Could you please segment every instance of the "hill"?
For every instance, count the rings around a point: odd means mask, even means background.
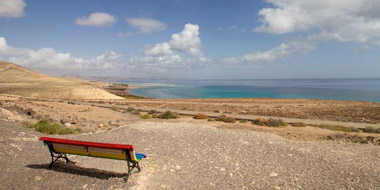
[[[0,61],[0,94],[7,94],[18,95],[28,97],[48,98],[63,99],[122,99],[122,98],[107,92],[93,84],[87,81],[77,78],[59,77],[38,73],[18,65],[12,63]]]

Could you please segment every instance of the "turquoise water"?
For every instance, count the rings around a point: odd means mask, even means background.
[[[244,98],[250,97],[273,98],[294,98],[317,99],[350,100],[380,102],[380,79],[288,79],[284,80],[211,80],[173,81],[161,81],[153,86],[149,85],[144,87],[131,90],[130,93],[141,96],[166,99],[171,98]],[[128,81],[123,81],[123,83],[128,83]],[[139,83],[134,83],[134,85],[139,85]]]

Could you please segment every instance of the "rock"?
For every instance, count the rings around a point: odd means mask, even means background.
[[[73,126],[69,123],[64,123],[64,126],[67,127],[71,127]]]
[[[61,124],[65,124],[69,122],[65,119],[61,119],[60,122]]]
[[[177,169],[175,170],[180,170],[182,168],[178,165],[177,164],[175,168]]]
[[[35,111],[30,108],[28,108],[24,110],[24,113],[29,116],[33,116],[37,113]]]
[[[225,168],[223,167],[222,166],[220,170],[222,171],[225,171]]]
[[[273,172],[270,174],[270,177],[277,177],[279,175],[277,173]]]
[[[34,180],[37,181],[43,180],[42,179],[42,177],[40,176],[35,176]]]

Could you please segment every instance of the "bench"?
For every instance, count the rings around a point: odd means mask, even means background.
[[[139,163],[143,158],[146,158],[146,154],[140,153],[135,153],[133,145],[114,144],[106,143],[102,143],[82,141],[70,140],[57,138],[45,137],[41,137],[39,140],[43,141],[44,145],[48,146],[52,160],[49,166],[50,169],[58,159],[65,159],[66,163],[71,162],[66,155],[67,154],[79,155],[86,156],[102,158],[114,159],[119,160],[126,160],[128,167],[128,175],[130,175],[133,169],[137,168],[139,173],[141,170]]]

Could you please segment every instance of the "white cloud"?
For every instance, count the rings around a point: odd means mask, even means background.
[[[273,48],[273,49],[266,51],[261,51],[253,52],[237,57],[226,58],[222,60],[223,63],[232,64],[247,63],[266,62],[270,62],[275,60],[281,57],[283,57],[287,55],[292,51],[290,46],[287,44],[283,43],[278,46]]]
[[[199,66],[209,61],[204,55],[202,51],[202,44],[199,35],[199,25],[187,24],[181,32],[172,35],[170,41],[159,43],[153,46],[147,47],[143,53],[138,56],[136,56],[122,60],[118,54],[112,51],[107,51],[103,54],[91,59],[86,59],[74,56],[69,53],[61,53],[52,48],[42,48],[34,50],[32,49],[19,48],[8,45],[6,39],[0,36],[0,56],[6,60],[33,69],[58,72],[61,71],[72,73],[84,71],[98,71],[119,71],[125,69],[129,72],[134,69],[142,69],[147,73],[151,72],[154,73],[159,72],[163,73],[172,70]]]
[[[26,2],[25,4],[24,0],[0,0],[0,17],[5,17],[12,18],[22,17],[24,14],[24,9],[26,6]]]
[[[6,41],[4,37],[0,37],[0,52],[5,51],[10,47],[8,46]]]
[[[92,13],[87,17],[81,17],[76,19],[76,23],[77,25],[86,26],[93,26],[100,27],[112,24],[112,23],[116,22],[116,18],[113,16],[107,13],[101,12],[95,12],[97,13]]]
[[[265,0],[275,7],[271,8],[264,8],[257,13],[262,17],[262,25],[254,29],[254,31],[262,32],[266,32],[274,34],[282,34],[296,32],[316,31],[323,36],[340,41],[353,41],[363,43],[380,43],[380,11],[378,11],[380,6],[380,0],[357,0],[353,1],[341,0],[310,0],[306,1],[292,0]]]
[[[176,50],[181,51],[190,55],[199,57],[203,56],[203,53],[201,49],[202,46],[201,41],[199,37],[199,26],[197,25],[190,24],[186,24],[183,31],[182,32],[177,34],[173,34],[170,41],[168,42],[170,46],[171,47]]]
[[[173,34],[168,42],[159,43],[153,46],[147,46],[144,52],[144,57],[132,60],[135,64],[137,62],[142,65],[147,65],[156,67],[161,66],[161,68],[169,67],[172,68],[178,68],[188,66],[201,65],[209,60],[203,55],[202,49],[202,45],[201,41],[199,37],[199,26],[192,24],[186,24],[183,30],[179,33]]]
[[[159,56],[172,55],[173,53],[173,52],[170,45],[166,42],[162,43],[160,43],[155,45],[155,46],[150,49],[146,49],[144,52],[145,55],[152,56]]]
[[[148,34],[151,33],[164,30],[166,29],[166,24],[158,20],[149,18],[126,18],[127,23],[131,25],[139,30],[139,32]]]
[[[165,71],[169,69],[181,68],[187,65],[179,55],[166,55],[164,56],[152,56],[136,57],[129,60],[129,64],[137,66],[138,68],[142,68],[146,70],[153,70],[160,69],[161,71]]]
[[[145,55],[160,56],[165,55],[169,55],[173,54],[173,50],[174,51],[178,53],[184,53],[189,56],[201,58],[204,57],[202,50],[202,45],[201,41],[199,37],[199,27],[198,25],[194,25],[189,23],[185,25],[184,29],[179,33],[173,34],[168,42],[160,43],[150,48],[149,47],[144,51]]]
[[[293,53],[304,51],[313,50],[319,42],[326,40],[322,37],[318,35],[312,35],[305,38],[301,38],[291,39],[286,42],[279,45],[267,51],[258,51],[245,54],[237,57],[233,57],[222,59],[221,63],[229,64],[252,63],[257,63],[272,62],[276,60],[287,56]]]
[[[8,61],[25,66],[30,68],[55,69],[100,69],[98,70],[107,69],[111,69],[117,67],[118,62],[117,61],[119,55],[112,51],[108,51],[103,54],[92,59],[86,59],[74,57],[69,53],[61,53],[52,48],[42,48],[35,50],[20,48],[13,47],[8,45],[4,37],[0,37],[0,56],[7,58]]]

